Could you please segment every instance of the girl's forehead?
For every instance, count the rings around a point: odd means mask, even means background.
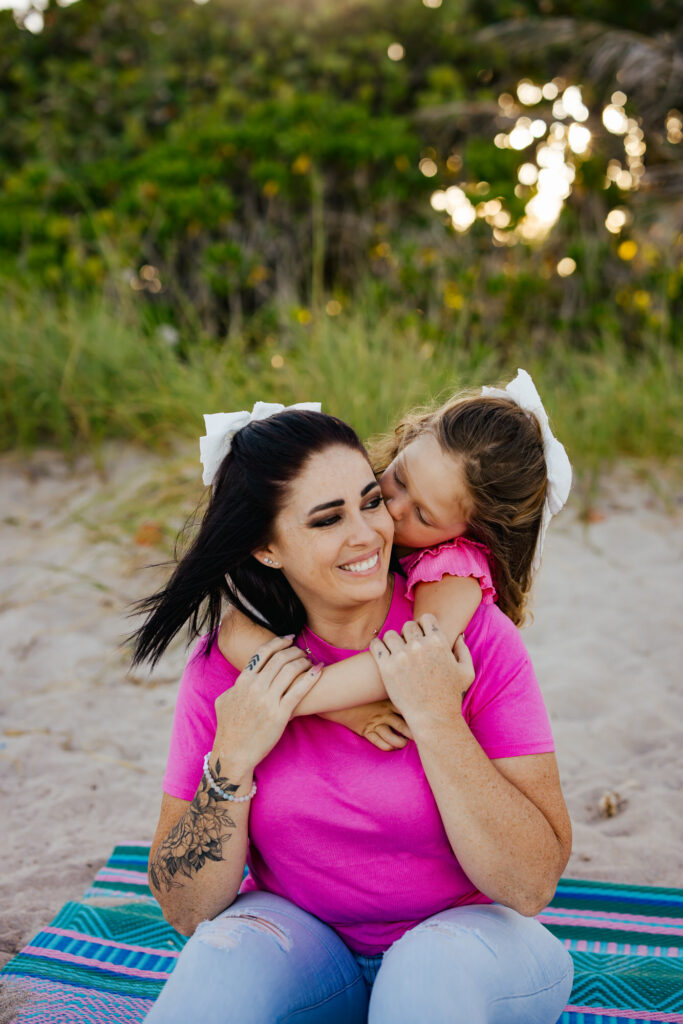
[[[459,456],[445,452],[436,438],[432,433],[424,432],[407,444],[399,454],[409,484],[416,493],[413,497],[418,496],[429,503],[441,518],[451,516],[455,505],[466,514],[471,502],[471,496],[467,485],[463,461]]]

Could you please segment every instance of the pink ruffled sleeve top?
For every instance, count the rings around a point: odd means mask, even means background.
[[[495,603],[497,595],[493,580],[491,552],[487,546],[465,537],[458,537],[431,548],[416,551],[400,560],[407,577],[407,597],[414,599],[414,587],[421,582],[437,582],[445,575],[476,578],[480,584],[482,592],[482,604]]]
[[[274,748],[254,770],[259,792],[250,804],[248,874],[241,891],[266,890],[287,898],[333,927],[350,948],[367,956],[382,953],[409,928],[441,910],[463,904],[492,902],[466,876],[451,848],[414,742],[399,750],[385,753],[343,726],[316,716],[292,719]],[[480,604],[465,633],[477,673],[463,704],[463,715],[479,743],[491,759],[542,753],[554,750],[549,721],[535,675],[518,631],[495,604]],[[168,795],[191,801],[201,780],[204,754],[212,748],[216,726],[214,700],[235,682],[238,673],[214,644],[206,657],[206,638],[198,642],[184,673],[175,712],[164,789]],[[390,629],[399,630],[413,614],[404,579],[397,576],[390,611],[380,635]],[[306,630],[306,638],[314,659],[330,664],[359,652],[332,647]]]

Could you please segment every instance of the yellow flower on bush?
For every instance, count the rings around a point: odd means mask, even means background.
[[[291,170],[294,174],[303,175],[309,172],[312,163],[311,158],[308,154],[302,153],[294,160]]]
[[[625,240],[618,246],[617,253],[620,258],[625,261],[629,261],[633,259],[637,253],[638,249],[637,243],[632,240]]]
[[[644,290],[636,290],[633,295],[633,303],[635,307],[642,311],[645,311],[650,307],[651,299],[650,293]]]
[[[458,310],[462,309],[464,305],[464,298],[456,284],[452,282],[447,282],[444,288],[444,304],[448,309]]]
[[[247,278],[247,286],[254,287],[266,281],[270,275],[269,269],[260,264],[251,268],[251,269]]]

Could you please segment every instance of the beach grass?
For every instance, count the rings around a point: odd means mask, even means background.
[[[480,344],[471,347],[462,335],[435,339],[417,319],[361,303],[337,316],[289,317],[285,331],[268,335],[257,345],[240,337],[223,340],[183,337],[144,325],[133,307],[99,300],[68,300],[58,305],[44,296],[17,292],[8,299],[0,325],[0,450],[29,450],[42,445],[54,446],[67,453],[96,452],[106,439],[123,439],[163,451],[178,440],[198,437],[203,431],[202,413],[251,407],[255,400],[290,402],[321,399],[325,410],[349,420],[364,439],[388,429],[407,408],[449,395],[461,388],[507,380],[522,366],[533,375],[558,437],[563,441],[578,472],[592,475],[619,459],[674,461],[682,450],[683,359],[680,352],[654,338],[633,353],[611,337],[585,351],[562,342],[500,354]]]

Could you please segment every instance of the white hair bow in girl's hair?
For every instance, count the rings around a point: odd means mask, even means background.
[[[523,409],[535,415],[540,425],[547,469],[548,485],[539,534],[532,567],[533,571],[537,570],[540,564],[545,536],[551,518],[561,510],[568,498],[572,480],[572,469],[564,447],[554,436],[550,428],[548,417],[532,379],[525,370],[519,369],[517,375],[503,390],[484,386],[481,394],[511,398]]]
[[[221,463],[230,450],[233,439],[237,432],[252,421],[265,419],[286,410],[321,411],[321,403],[313,402],[295,404],[287,407],[278,403],[270,403],[256,402],[251,412],[244,410],[231,413],[204,414],[206,434],[200,438],[200,459],[203,465],[203,484],[211,485]]]

